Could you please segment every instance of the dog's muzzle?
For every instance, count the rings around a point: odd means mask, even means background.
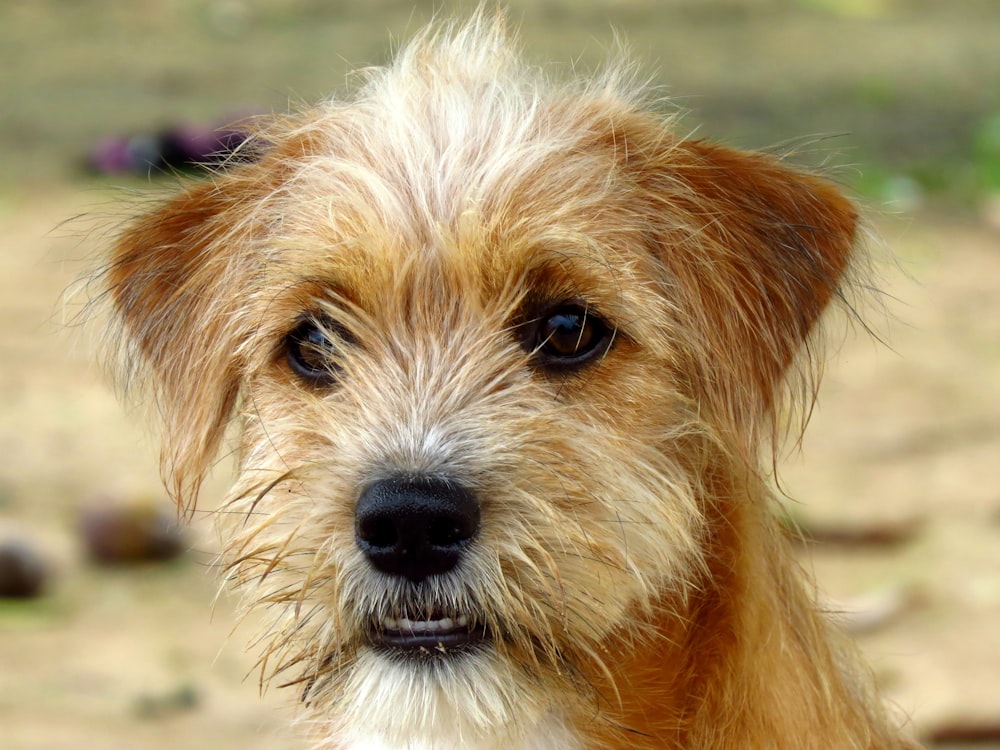
[[[358,546],[374,568],[388,575],[404,579],[417,586],[434,576],[439,576],[453,571],[478,534],[480,526],[480,505],[474,495],[464,487],[440,477],[390,477],[368,485],[360,495],[355,510],[355,538]],[[375,646],[434,653],[464,647],[482,639],[483,631],[467,613],[451,612],[440,606],[414,608],[406,603],[400,603],[398,614],[381,618],[372,624],[370,638]]]

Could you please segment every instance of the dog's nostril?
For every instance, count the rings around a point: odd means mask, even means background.
[[[375,548],[387,548],[395,546],[398,540],[397,530],[391,519],[379,516],[366,518],[363,522],[359,522],[359,536]]]
[[[474,496],[462,486],[437,478],[386,478],[369,486],[360,494],[355,511],[355,535],[358,546],[377,569],[418,582],[430,576],[448,572],[456,566],[463,551],[477,535],[480,522],[480,507]]]
[[[464,540],[470,538],[474,530],[471,531],[462,527],[456,519],[446,518],[433,519],[428,528],[428,540],[432,546],[446,546],[462,542]]]

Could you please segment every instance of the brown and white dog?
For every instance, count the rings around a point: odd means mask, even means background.
[[[189,187],[126,227],[104,268],[123,378],[148,384],[164,424],[164,473],[177,500],[191,504],[232,420],[239,426],[238,477],[221,514],[225,566],[250,607],[266,612],[261,664],[265,678],[296,686],[319,747],[340,750],[664,750],[913,748],[884,713],[866,670],[821,615],[783,536],[764,471],[790,404],[813,391],[815,324],[829,302],[843,296],[859,235],[857,209],[831,184],[765,156],[678,137],[628,76],[612,72],[592,81],[555,82],[521,60],[501,21],[481,14],[464,24],[427,30],[383,69],[369,70],[355,95],[267,125],[257,137],[258,157]]]

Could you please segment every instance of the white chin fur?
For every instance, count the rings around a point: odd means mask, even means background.
[[[329,739],[319,747],[341,750],[579,750],[582,746],[574,731],[564,722],[540,685],[532,684],[489,650],[485,650],[453,659],[409,660],[367,651],[361,654],[344,692],[344,699],[329,725]]]

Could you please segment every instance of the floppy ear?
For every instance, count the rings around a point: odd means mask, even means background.
[[[675,293],[695,342],[690,352],[699,383],[695,383],[703,402],[740,434],[753,436],[761,417],[775,419],[774,407],[791,365],[826,306],[839,291],[853,253],[858,220],[854,206],[830,182],[792,169],[769,155],[742,152],[699,141],[661,143],[658,148],[645,152],[653,157],[641,160],[639,182],[659,219],[655,250],[672,282],[667,293]]]
[[[241,368],[237,353],[246,334],[240,327],[239,299],[247,293],[243,281],[248,278],[248,262],[239,249],[246,245],[248,228],[245,190],[230,176],[221,176],[218,181],[198,184],[128,225],[115,245],[105,274],[118,326],[111,331],[127,387],[137,378],[146,382],[154,396],[164,425],[161,461],[165,484],[179,503],[193,503],[238,397]]]

